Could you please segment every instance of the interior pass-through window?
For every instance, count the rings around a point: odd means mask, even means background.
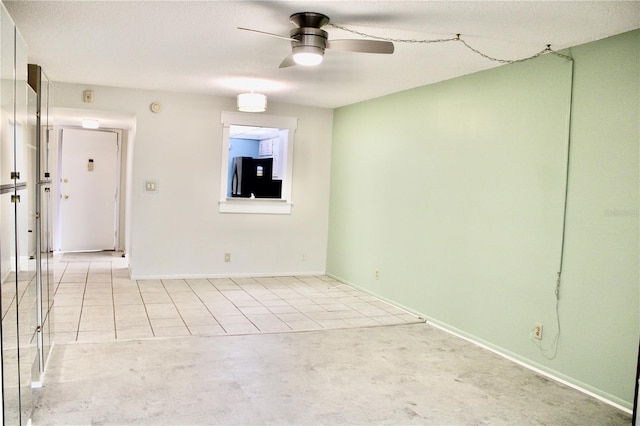
[[[258,213],[289,214],[291,210],[291,194],[294,135],[297,127],[297,118],[274,116],[223,112],[221,119],[223,127],[220,210],[224,213]]]

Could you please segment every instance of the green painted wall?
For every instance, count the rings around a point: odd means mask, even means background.
[[[337,109],[334,114],[329,239],[327,273],[425,316],[429,320],[592,391],[624,407],[632,407],[639,329],[639,238],[638,227],[640,86],[640,30],[570,49],[574,60],[574,92],[565,256],[559,308],[562,329],[556,358],[548,360],[529,336],[535,323],[544,324],[543,348],[550,348],[557,333],[554,295],[560,256],[566,165],[571,72],[571,61],[552,55],[494,69]]]

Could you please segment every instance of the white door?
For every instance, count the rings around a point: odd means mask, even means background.
[[[63,129],[61,141],[60,208],[60,237],[61,251],[81,251],[114,250],[116,245],[116,221],[119,149],[118,144],[118,133],[109,131],[74,129]]]

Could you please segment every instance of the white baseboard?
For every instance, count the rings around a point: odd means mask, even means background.
[[[251,273],[233,273],[211,274],[181,274],[137,275],[132,275],[130,270],[130,278],[133,280],[154,280],[163,279],[167,280],[174,279],[203,279],[228,278],[275,277],[298,276],[312,276],[325,275],[325,271],[309,271],[266,273],[261,273],[257,272]]]

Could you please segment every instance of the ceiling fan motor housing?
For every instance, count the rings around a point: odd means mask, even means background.
[[[317,28],[307,27],[297,28],[291,30],[290,35],[292,42],[293,52],[295,53],[297,48],[308,47],[318,49],[324,52],[327,45],[328,35],[326,31]]]
[[[313,52],[320,55],[324,55],[324,52],[327,46],[328,33],[320,28],[329,23],[329,17],[323,14],[315,12],[301,12],[290,15],[290,20],[297,28],[291,29],[290,34],[293,54],[307,52]]]
[[[329,17],[323,14],[315,12],[298,12],[300,13],[295,13],[290,16],[290,22],[297,27],[302,28],[307,27],[320,28],[325,25],[329,23],[330,20]]]

